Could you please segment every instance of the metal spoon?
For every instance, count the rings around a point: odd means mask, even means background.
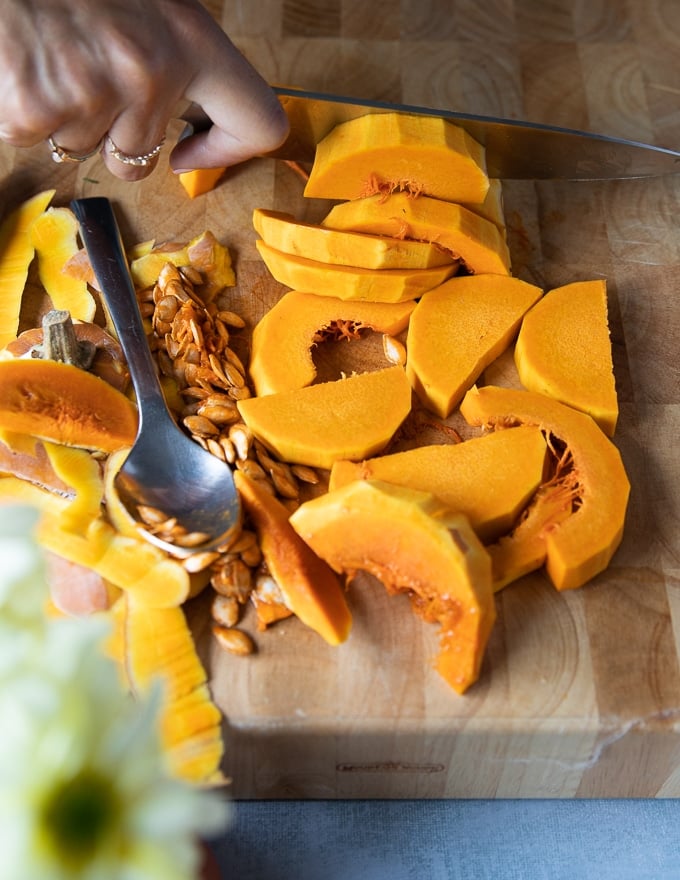
[[[187,556],[193,552],[213,549],[226,541],[240,523],[240,501],[229,466],[191,440],[178,426],[168,410],[145,332],[114,211],[108,199],[100,197],[73,200],[71,206],[80,224],[80,233],[103,297],[103,302],[119,338],[130,371],[139,413],[139,427],[135,443],[116,477],[115,485],[121,499],[131,515],[140,523],[140,532],[150,541],[176,556]],[[172,517],[189,532],[209,536],[197,547],[185,548],[163,540],[145,528],[137,509],[140,505],[155,508]]]

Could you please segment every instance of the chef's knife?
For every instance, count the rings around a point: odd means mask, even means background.
[[[444,118],[458,125],[485,147],[487,171],[490,177],[505,179],[535,179],[597,180],[654,177],[680,172],[680,153],[647,144],[555,126],[467,114],[454,111],[358,99],[276,86],[276,92],[289,118],[290,134],[281,147],[267,155],[271,157],[301,162],[312,162],[316,144],[338,124],[371,113],[395,112]],[[200,109],[193,106],[181,115],[196,131],[211,124]]]

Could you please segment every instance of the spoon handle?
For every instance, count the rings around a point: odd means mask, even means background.
[[[105,196],[72,200],[71,205],[80,225],[80,234],[102,294],[104,305],[115,329],[129,368],[139,407],[140,423],[144,417],[150,420],[167,414],[167,408],[155,365],[148,343],[126,257],[120,232],[111,203]]]

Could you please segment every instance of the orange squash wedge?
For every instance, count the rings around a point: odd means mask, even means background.
[[[379,579],[390,593],[405,592],[410,596],[414,611],[428,621],[440,623],[441,650],[436,662],[438,671],[453,689],[462,694],[477,678],[485,649],[495,618],[495,609],[491,584],[491,564],[487,553],[464,516],[447,511],[432,495],[380,482],[360,480],[304,503],[292,514],[290,522],[303,539],[335,570],[352,577],[359,571],[367,571]]]
[[[591,415],[609,437],[613,436],[618,418],[618,405],[607,316],[607,293],[605,280],[592,280],[568,284],[550,291],[525,315],[515,346],[515,360],[520,380],[526,389],[548,395]]]
[[[59,362],[37,359],[13,359],[0,361],[0,428],[29,434],[58,443],[108,452],[133,443],[136,435],[138,421],[136,408],[128,398],[102,379],[77,367]]]
[[[448,508],[463,514],[482,541],[489,541],[510,530],[544,478],[547,448],[543,434],[538,427],[527,426],[508,431],[494,432],[455,444],[428,445],[359,462],[336,461],[331,471],[329,485],[330,492],[355,480],[378,480],[430,493],[435,496]]]
[[[335,381],[321,383],[295,390],[237,401],[238,409],[244,421],[258,439],[285,461],[327,469],[339,458],[361,459],[371,456],[384,448],[410,411],[411,403],[411,390],[403,368],[396,366],[372,372],[354,375]]]
[[[481,374],[510,344],[516,335],[524,315],[542,296],[542,289],[511,276],[481,274],[454,278],[423,296],[411,315],[407,340],[407,374],[421,402],[442,418],[446,418]]]
[[[558,484],[570,490],[574,503],[570,515],[558,522],[550,522],[542,529],[541,537],[545,544],[545,568],[554,586],[559,590],[578,588],[593,578],[607,567],[622,539],[630,488],[630,484],[619,451],[591,417],[553,399],[534,392],[489,386],[471,389],[461,403],[460,411],[469,424],[493,428],[523,424],[536,425],[564,445],[567,464],[558,476]]]
[[[331,645],[341,644],[348,637],[351,626],[351,616],[339,578],[326,562],[320,559],[300,537],[289,522],[290,511],[256,481],[236,469],[234,479],[247,515],[255,528],[266,565],[278,585],[287,606],[300,620],[319,634]]]
[[[459,127],[441,118],[388,112],[368,114],[339,124],[317,144],[314,162],[304,192],[305,196],[328,199],[354,199],[375,193],[389,193],[400,190],[413,194],[425,194],[453,202],[482,202],[488,190],[484,148]]]
[[[462,260],[469,273],[510,274],[510,254],[504,235],[493,222],[460,205],[425,196],[411,197],[404,193],[395,193],[387,197],[379,195],[340,203],[332,208],[323,220],[322,225],[332,229],[347,230],[432,242],[450,251],[454,258]]]
[[[265,314],[254,328],[249,370],[257,395],[262,395],[297,389],[312,384],[317,375],[312,355],[315,335],[337,321],[349,322],[394,336],[404,330],[415,305],[414,301],[399,303],[382,303],[346,301],[333,297],[295,291],[288,291]]]
[[[215,168],[197,169],[182,172],[178,175],[180,183],[189,197],[193,199],[214,189],[226,172],[226,167],[219,167]]]
[[[441,283],[457,271],[456,263],[418,269],[368,269],[360,267],[334,265],[276,250],[258,239],[256,246],[261,257],[271,274],[277,281],[292,289],[337,297],[344,300],[363,300],[393,303],[416,299],[424,293]]]
[[[451,264],[452,256],[444,250],[430,243],[383,236],[333,230],[319,225],[297,221],[291,214],[256,208],[253,214],[253,224],[256,231],[265,244],[276,250],[330,264],[375,269],[422,269]]]

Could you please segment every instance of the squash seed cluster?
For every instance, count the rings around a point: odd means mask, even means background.
[[[281,462],[256,439],[240,417],[237,401],[251,396],[246,367],[230,344],[232,334],[245,326],[244,319],[229,308],[228,294],[218,294],[213,300],[205,301],[199,293],[203,278],[200,271],[191,266],[178,267],[168,261],[164,266],[154,287],[138,292],[142,314],[151,321],[150,346],[155,355],[161,375],[176,385],[182,403],[175,413],[178,421],[194,440],[228,465],[263,483],[269,491],[293,510],[300,503],[300,483],[316,484],[319,479],[315,469]],[[255,646],[249,636],[236,628],[244,604],[251,598],[257,607],[267,607],[266,620],[271,621],[289,614],[278,586],[267,570],[255,531],[244,527],[217,551],[195,552],[182,562],[191,573],[210,569],[210,583],[215,593],[211,608],[214,635],[218,643],[227,650],[242,655],[251,653]],[[178,524],[159,511],[140,511],[140,516],[156,533],[185,546],[192,536],[178,533]]]

